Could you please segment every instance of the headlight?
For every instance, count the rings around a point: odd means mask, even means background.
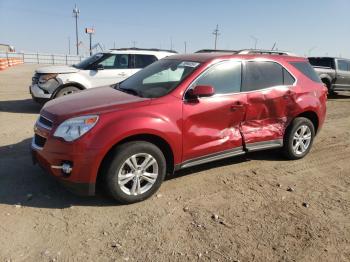
[[[51,79],[55,78],[58,74],[56,73],[52,73],[48,74],[45,74],[41,75],[39,79],[39,83],[44,83]]]
[[[66,141],[73,141],[77,139],[86,133],[94,127],[98,120],[98,116],[96,115],[86,115],[88,116],[83,116],[69,119],[60,124],[59,126],[56,130],[54,134],[55,137],[60,137],[64,139]]]

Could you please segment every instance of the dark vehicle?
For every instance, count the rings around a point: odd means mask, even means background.
[[[323,57],[309,57],[308,60],[320,77],[322,81],[327,87],[329,94],[332,94],[337,91],[350,91],[350,60],[341,58]]]

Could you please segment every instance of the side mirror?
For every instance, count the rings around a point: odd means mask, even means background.
[[[188,94],[191,98],[208,97],[212,96],[215,94],[215,90],[214,87],[207,85],[200,85],[196,86],[192,89],[190,89]]]
[[[98,65],[94,65],[91,69],[92,70],[99,71],[100,70],[104,70],[104,66],[101,64],[96,64]]]

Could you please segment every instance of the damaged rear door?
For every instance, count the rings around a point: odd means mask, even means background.
[[[242,123],[241,129],[246,149],[249,151],[278,147],[283,146],[283,136],[293,109],[293,92],[291,88],[295,81],[294,77],[283,67],[278,63],[270,61],[246,61],[244,65],[242,92],[246,92],[247,96],[246,114],[245,119]]]

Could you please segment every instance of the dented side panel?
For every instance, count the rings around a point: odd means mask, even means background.
[[[286,128],[291,120],[293,113],[293,108],[295,104],[295,96],[292,88],[284,86],[280,86],[278,87],[271,88],[264,90],[259,90],[247,93],[247,100],[245,120],[242,122],[241,129],[245,144],[253,143],[272,140],[282,139]]]

